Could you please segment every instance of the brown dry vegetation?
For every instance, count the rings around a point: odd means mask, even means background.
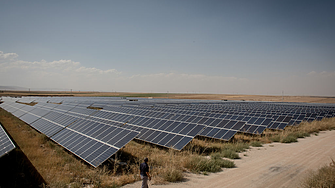
[[[316,171],[314,171],[310,172],[308,177],[302,182],[302,187],[306,188],[323,187],[331,188],[335,187],[335,161],[332,159],[331,158],[332,162],[330,164],[322,167]]]

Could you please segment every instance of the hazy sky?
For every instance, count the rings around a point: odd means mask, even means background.
[[[270,94],[281,95],[283,90],[286,95],[320,95],[335,96],[335,1],[283,0],[244,0],[219,1],[211,0],[158,0],[64,1],[28,1],[0,1],[0,86],[19,86],[29,88],[40,88],[107,91],[158,92],[221,93],[230,94]]]

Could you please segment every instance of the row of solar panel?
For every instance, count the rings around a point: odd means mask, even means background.
[[[300,108],[311,109],[311,110],[315,109],[324,108],[334,108],[334,105],[330,104],[318,104],[296,103],[270,102],[266,102],[232,101],[233,102],[225,101],[209,101],[191,100],[161,99],[157,100],[135,99],[138,101],[135,104],[119,97],[101,97],[97,98],[87,97],[42,97],[44,98],[38,97],[25,97],[20,99],[21,102],[39,102],[62,103],[64,104],[69,103],[73,103],[77,104],[81,103],[85,103],[88,105],[95,103],[104,104],[109,104],[111,103],[116,104],[141,105],[162,106],[166,105],[181,106],[193,106],[202,108],[219,106],[223,105],[227,107],[236,108],[249,108],[253,109],[268,108],[279,108],[277,109],[290,108],[296,109]]]
[[[267,127],[273,121],[271,125],[276,122],[282,123],[283,122],[287,124],[292,117],[278,116],[272,116],[275,118],[264,118],[236,116],[220,114],[214,117],[211,115],[208,117],[191,115],[175,114],[163,113],[159,112],[159,115],[155,114],[149,114],[153,117],[147,118],[145,120],[155,117],[155,118],[172,120],[200,124],[214,127],[216,126],[221,127],[230,128],[239,121],[244,121],[251,125],[261,125]],[[131,115],[120,114],[113,112],[112,114],[104,111],[94,114],[99,117],[107,118],[111,118],[115,120],[120,120],[126,122],[126,119]],[[135,124],[152,123],[149,121],[140,121]],[[127,118],[122,120],[122,117]],[[149,113],[147,112],[143,114],[147,114]],[[219,118],[213,118],[217,116]],[[234,130],[239,130],[238,128]],[[224,126],[227,124],[227,127]],[[129,122],[132,123],[132,121]],[[257,132],[260,133],[262,132]]]
[[[334,112],[334,108],[328,109],[321,109],[317,111],[313,112],[303,112],[296,110],[278,110],[264,109],[258,108],[260,109],[237,109],[239,108],[231,109],[226,109],[226,106],[222,104],[220,109],[214,108],[215,109],[211,108],[205,109],[207,108],[201,109],[200,107],[194,108],[188,107],[182,106],[184,107],[176,107],[172,108],[164,107],[158,107],[162,109],[167,108],[170,110],[174,110],[187,111],[191,110],[192,111],[206,112],[215,113],[215,112],[220,113],[241,113],[241,115],[245,115],[243,113],[267,114],[276,113],[274,114],[281,113],[291,114],[300,113],[319,113],[326,112],[326,113],[330,112]],[[155,108],[159,108],[157,107],[152,107]]]
[[[311,121],[317,119],[317,120],[321,120],[323,116],[326,117],[332,117],[335,115],[333,114],[328,114],[324,113],[316,114],[306,113],[308,114],[304,114],[294,115],[290,121],[289,120],[288,125],[298,124],[302,121]],[[276,126],[278,125],[278,122],[274,122],[270,124],[272,125],[267,126],[269,127],[267,128],[279,128],[277,127],[283,128],[285,127],[285,123],[284,125],[282,122],[280,126]],[[260,117],[271,117],[271,115],[257,114],[248,114],[251,115],[260,115]],[[190,114],[190,112],[191,111],[184,111],[184,113]],[[221,114],[215,113],[219,116],[223,115]],[[247,115],[245,112],[244,115]],[[243,114],[239,114],[237,115],[241,115]],[[282,114],[280,115],[284,115],[286,114]],[[194,114],[194,112],[191,112],[192,113]],[[292,115],[294,114],[289,114]],[[213,114],[215,114],[214,112]]]
[[[278,106],[285,106],[281,104],[276,104],[276,106],[272,106],[268,103],[263,104],[265,103],[261,102],[263,103],[253,103],[255,105],[250,105],[251,103],[247,103],[246,102],[242,108],[241,105],[233,105],[233,106],[226,103],[222,103],[217,105],[200,105],[180,106],[172,106],[174,107],[168,106],[168,107],[174,109],[182,108],[186,107],[189,109],[198,110],[196,109],[209,110],[221,110],[226,111],[224,110],[231,111],[236,111],[234,110],[241,111],[252,111],[256,112],[267,111],[286,111],[290,112],[290,111],[294,112],[298,111],[303,112],[310,112],[308,111],[315,112],[327,110],[334,110],[334,105],[330,106],[308,106],[290,105],[282,108],[278,108]],[[158,106],[161,107],[165,107],[163,106]]]
[[[143,111],[139,113],[140,110],[136,110],[135,114],[139,114],[144,115],[148,114],[153,117],[144,119],[147,120],[135,123],[141,125],[145,124],[149,124],[149,128],[153,121],[154,122],[160,120],[151,118],[154,117],[163,119],[166,118],[172,120],[190,122],[198,124],[202,124],[208,126],[213,126],[212,129],[216,126],[221,127],[228,129],[233,128],[234,132],[241,131],[251,133],[261,133],[272,120],[273,119],[258,118],[260,119],[254,118],[241,116],[241,118],[233,117],[233,119],[243,120],[241,119],[247,120],[251,119],[250,121],[251,125],[247,125],[242,128],[245,123],[240,121],[237,126],[233,126],[239,121],[232,121],[220,119],[211,118],[194,116],[180,114],[178,115],[160,112],[147,112]],[[103,111],[99,114],[100,113],[94,114],[100,117],[110,116],[106,118],[113,117],[114,121],[119,119],[114,117],[121,117],[122,122],[122,116],[130,116],[128,115],[115,113],[112,115],[107,112]],[[112,108],[103,108],[106,109],[111,110],[111,109],[122,113],[126,112],[135,113],[132,111],[126,110],[120,107],[114,107]],[[207,134],[205,129],[204,132],[199,135],[212,137],[211,136],[217,128],[213,131]],[[227,117],[223,114],[217,114],[216,118],[217,117]],[[283,129],[288,123],[281,123]],[[217,134],[214,138],[223,138],[221,137],[217,136],[221,134]],[[262,125],[262,127],[257,127],[256,124]],[[228,141],[231,137],[225,137]],[[281,117],[284,121],[285,116]],[[290,120],[286,118],[286,122]],[[280,125],[274,124],[278,127]],[[151,121],[147,119],[153,119]],[[252,125],[253,122],[256,125]],[[213,115],[208,115],[211,117]],[[224,131],[220,131],[223,133]],[[129,122],[132,123],[132,121]]]
[[[243,126],[243,129],[241,125],[241,130],[239,131],[250,133],[262,133],[263,131],[266,127],[264,127],[264,124],[258,125],[260,126],[247,124]],[[212,137],[210,136],[215,136],[215,138],[221,138],[217,136],[221,134],[216,134],[217,130],[217,128],[213,127],[209,127],[201,133],[200,134],[200,135],[207,136]],[[283,129],[286,125],[287,127],[287,123],[281,122],[270,122],[272,123],[267,126],[270,128],[276,128]],[[128,112],[131,110],[122,108],[123,111],[121,112]],[[228,133],[232,133],[233,136],[235,132],[236,134],[236,131],[231,131]],[[221,133],[223,132],[227,132],[227,130],[222,130]],[[87,104],[91,104],[93,102],[87,102]],[[142,113],[148,113],[146,112],[142,110]],[[263,121],[261,119],[257,121],[259,122]],[[179,117],[182,117],[180,114]],[[142,135],[141,138],[143,139]],[[142,127],[138,128],[141,129],[141,128]],[[176,117],[178,116],[173,116]],[[120,119],[115,119],[118,120]],[[209,126],[211,125],[206,125]],[[225,134],[228,135],[230,134]],[[178,119],[177,117],[176,119]],[[265,120],[264,122],[266,122]],[[150,141],[149,139],[148,141]],[[184,117],[185,119],[185,116]],[[234,120],[234,117],[233,118]],[[237,118],[238,120],[238,117]]]
[[[194,136],[205,127],[203,126],[196,126],[195,128],[195,124],[191,125],[185,124],[181,124],[176,128],[173,126],[178,122],[174,122],[174,124],[174,125],[165,128],[169,128],[167,129],[156,129],[154,134],[150,135],[148,135],[148,132],[153,131],[152,129],[143,131],[142,130],[146,126],[142,127],[139,125],[132,125],[132,127],[130,128],[137,130],[141,130],[141,135],[139,135],[139,139],[140,139],[160,145],[167,146],[172,146],[176,149],[181,149],[190,141],[191,141]],[[228,133],[226,134],[222,134],[222,136],[218,137],[216,138],[220,138],[222,137],[222,139],[228,140],[238,131],[232,131],[224,130],[226,131],[221,131],[221,133]],[[147,140],[143,135],[146,135],[150,136]],[[165,124],[165,126],[167,126],[170,122],[172,125],[171,121]],[[54,106],[49,104],[48,104],[43,106]],[[186,134],[184,135],[176,135],[178,134]],[[164,136],[161,140],[159,139],[163,136]],[[159,133],[161,134],[159,135],[155,135]],[[170,142],[166,142],[167,139]],[[165,134],[168,133],[167,137]],[[176,132],[178,130],[181,132]],[[61,109],[65,109],[63,108],[58,108]],[[187,130],[191,129],[191,131]],[[173,132],[168,132],[171,131]]]
[[[197,130],[196,128],[192,130],[194,135],[191,136],[193,137],[189,137],[189,135],[186,135],[182,137],[179,136],[181,135],[174,135],[174,137],[170,140],[172,141],[163,145],[168,146],[172,146],[176,149],[182,149],[188,142],[192,140],[192,139],[196,134],[195,130],[198,131],[200,131],[199,126]],[[56,116],[52,113],[50,113],[45,116],[32,124],[36,129],[38,129],[43,132],[45,130],[41,130],[38,126],[40,124],[54,124],[53,126],[57,133],[57,125],[55,125],[55,122],[50,122],[50,120],[56,121],[54,119],[54,118],[49,117],[47,121],[45,118],[46,117],[52,115],[53,117]],[[51,104],[43,104],[39,106],[41,106],[56,110],[55,105]],[[164,138],[162,138],[163,142],[166,142],[163,140],[169,139],[173,133],[172,131],[169,135]],[[61,111],[65,109],[67,108],[58,108],[56,109]],[[84,109],[79,109],[82,111],[87,111],[87,109],[83,108]],[[49,134],[49,132],[48,132],[47,136],[51,136],[54,134]],[[157,136],[159,137],[155,138],[156,140],[161,136]],[[172,143],[177,145],[172,145]],[[60,127],[58,126],[58,128],[62,128]],[[187,130],[187,127],[186,129],[183,130]],[[164,135],[164,132],[163,134],[160,135]],[[30,121],[29,121],[30,123],[32,122]],[[71,113],[73,112],[68,112]],[[57,122],[60,123],[62,122]],[[162,142],[157,142],[160,143]]]
[[[163,132],[157,128],[156,132],[158,133],[162,133],[160,135],[154,138],[156,144],[168,147],[172,147],[179,150],[183,148],[187,143],[193,139],[193,137],[204,127],[198,128],[201,126],[199,126],[195,128],[192,127],[192,131],[186,132],[185,133],[181,131],[180,133],[176,133],[174,129],[171,133],[168,128],[168,130],[163,130]],[[125,122],[129,119],[130,119],[134,118],[129,116],[124,115],[121,117],[125,118],[129,117],[126,119],[120,120],[120,117],[116,119],[111,118],[105,119],[94,119],[95,115],[91,117],[91,119],[96,121],[108,123],[110,124],[112,122],[109,120],[113,120],[112,124],[116,122],[113,121]],[[138,138],[146,141],[153,142],[153,141],[145,139],[141,134],[146,132],[142,131],[141,127],[139,127],[133,128],[136,126],[129,127],[129,125],[128,124],[126,128],[132,128],[132,130],[141,131],[141,133]],[[187,130],[191,127],[189,126],[184,128],[183,131]],[[165,143],[166,141],[167,140],[170,142]],[[85,108],[84,108],[80,110],[85,110]],[[171,137],[171,141],[169,140]],[[162,138],[160,137],[165,136]],[[181,128],[181,126],[178,127]],[[60,108],[63,109],[65,108]],[[96,112],[99,113],[101,112]]]
[[[303,120],[308,121],[313,121],[311,120],[318,119],[318,120],[322,119],[322,116],[326,114],[319,114],[317,118],[316,118],[312,115],[317,116],[317,114],[308,114],[304,115],[307,116]],[[288,125],[299,124],[302,120],[295,120],[297,119],[292,118],[292,119],[288,124]],[[256,116],[259,114],[252,114],[240,113],[237,115],[243,116],[241,115],[246,116],[244,115],[252,116]],[[268,128],[279,127],[285,127],[283,126],[268,126]],[[333,117],[333,115],[329,115],[329,117]],[[90,105],[93,102],[89,102]],[[144,112],[142,111],[142,113],[146,113]],[[307,117],[310,116],[312,116],[312,117]],[[262,117],[262,115],[259,116]],[[272,114],[274,114],[273,112]],[[291,115],[293,115],[292,113]]]
[[[274,121],[268,124],[266,123],[260,124],[256,122],[255,125],[251,125],[247,126],[240,130],[243,132],[254,133],[261,133],[260,131],[265,129],[263,128],[255,128],[252,126],[259,125],[268,125],[267,128],[278,129],[282,129],[289,125],[297,123],[299,123],[303,120],[295,120],[292,118],[291,122],[286,123],[287,121],[282,122],[277,120],[272,120]],[[143,115],[147,114],[150,116],[156,117],[160,117],[160,116],[165,113],[159,112],[153,112],[149,115],[148,112],[142,110],[136,110],[136,112],[132,111],[132,114],[138,114]],[[240,121],[243,117],[240,112],[239,116],[234,115],[230,115],[216,114],[216,116],[217,117],[223,117],[227,116],[229,119],[234,120],[235,118]],[[108,107],[105,109],[111,110],[115,110],[119,112],[126,113],[131,111],[131,110],[119,107]],[[191,117],[189,116],[181,115],[177,115],[172,117],[172,119],[181,120],[181,121],[185,121],[185,119]],[[264,117],[270,117],[270,115],[264,115],[264,114],[259,116]],[[306,120],[315,120],[312,118],[307,118],[307,117],[303,119]],[[122,121],[122,118],[121,120],[113,118],[114,120],[118,121]],[[272,119],[275,119],[279,116],[273,116],[274,118]],[[261,117],[258,121],[258,122],[262,121]],[[211,117],[215,114],[214,113],[209,116]],[[251,127],[251,129],[247,129],[247,127]],[[282,116],[278,118],[282,118],[285,116]],[[291,117],[286,117],[286,119],[290,118]],[[322,119],[319,116],[318,119]],[[107,113],[105,113],[109,115],[111,114]],[[248,115],[252,115],[254,114],[250,114]],[[209,126],[211,125],[206,124]],[[266,122],[270,120],[265,121]],[[166,112],[165,115],[167,114]],[[118,115],[121,116],[123,115]],[[302,116],[304,115],[299,115]],[[179,119],[182,118],[184,119]]]
[[[44,105],[37,107],[33,107],[17,103],[4,103],[0,106],[10,112],[36,129],[67,149],[93,166],[97,167],[134,138],[138,133],[138,132],[130,130],[109,125],[91,122],[83,119],[79,116],[75,116],[74,113],[66,114],[60,111],[51,111],[50,108],[40,108]]]
[[[291,121],[288,122],[289,125],[293,125],[294,124],[299,123],[302,121],[311,121],[316,119],[321,121],[322,117],[331,117],[335,116],[332,114],[328,114],[324,113],[314,114],[310,113],[308,114],[297,114],[299,115],[289,114],[289,115],[294,117],[291,117]],[[236,114],[226,115],[227,116],[232,116],[232,117],[228,119],[234,119],[241,120],[243,117],[248,116],[253,116],[266,117],[273,118],[271,117],[272,115],[274,119],[278,117],[278,116],[282,116],[286,114],[279,114],[275,115],[271,114],[266,115],[264,114],[252,114],[242,113],[244,114],[238,113],[240,114]],[[217,113],[213,113],[212,116],[217,115],[217,117],[219,116],[224,117],[224,115]],[[188,114],[190,113],[185,112]],[[240,117],[236,116],[239,115]],[[289,118],[289,117],[290,116],[286,117]],[[285,122],[287,122],[286,120]]]
[[[285,126],[293,124],[297,124],[301,122],[303,120],[296,120],[292,119],[288,124],[286,124],[282,122],[276,122],[276,120],[272,122],[267,126],[268,128],[277,129],[283,129]],[[247,131],[245,126],[243,130],[242,128],[242,132],[254,133],[251,131],[250,130],[254,130],[253,128],[249,130],[248,129]],[[233,116],[230,118],[228,119],[234,120],[235,118],[239,120],[242,120],[238,118],[242,118],[244,116],[237,117],[239,116]],[[127,109],[121,108],[123,113],[128,112],[131,110]],[[308,120],[309,121],[314,120],[314,118],[311,118],[305,117],[304,120]],[[148,112],[142,110],[141,113],[143,114],[148,113]],[[187,118],[187,116],[179,115],[179,117],[186,118]],[[116,110],[117,109],[116,107],[112,107],[112,110]],[[221,114],[216,114],[219,116],[223,117],[223,115]],[[258,124],[256,121],[255,125],[261,125],[263,124]],[[178,120],[181,120],[176,117],[178,116],[173,116]],[[153,114],[151,114],[151,116],[158,117]],[[256,133],[260,133],[259,130],[257,131],[254,132]],[[135,114],[140,114],[138,113],[132,113]],[[321,119],[319,116],[318,119]],[[250,114],[248,115],[252,115],[254,114]],[[91,101],[90,103],[92,103]],[[106,109],[108,109],[107,107]],[[159,111],[158,113],[160,113]],[[150,116],[150,114],[148,115]],[[227,116],[229,116],[228,114]],[[169,119],[168,117],[167,119]],[[184,121],[183,119],[182,121]]]
[[[191,111],[184,106],[183,105],[181,111],[179,106],[177,109],[170,109],[168,110],[164,109],[160,109],[149,107],[140,107],[136,105],[130,106],[133,108],[141,108],[135,110],[128,107],[117,107],[114,105],[111,106],[105,105],[103,110],[110,110],[123,113],[129,113],[128,115],[122,114],[111,114],[104,112],[109,115],[108,119],[113,119],[113,121],[120,121],[123,123],[127,122],[127,118],[128,119],[134,118],[130,114],[135,115],[133,114],[149,117],[159,117],[163,119],[165,118],[169,120],[177,120],[182,122],[186,121],[186,122],[190,121],[191,122],[205,125],[210,126],[207,130],[211,128],[215,130],[208,131],[204,130],[200,135],[207,136],[211,136],[216,130],[214,124],[222,121],[222,119],[207,118],[210,117],[223,117],[231,120],[247,120],[244,118],[248,118],[246,124],[241,125],[244,122],[240,122],[240,127],[239,126],[241,132],[254,133],[262,133],[266,127],[276,129],[282,129],[286,127],[290,122],[299,122],[302,120],[295,120],[291,117],[279,116],[276,117],[273,113],[267,116],[260,113],[259,117],[243,117],[241,113],[237,114],[241,116],[238,116],[233,114],[227,115],[215,113]],[[153,111],[162,111],[164,110],[169,112],[178,113],[196,114],[204,116],[204,117],[190,116],[183,114],[175,114],[169,113],[155,112]],[[88,104],[93,104],[93,106],[101,106],[98,104],[96,105],[92,102],[84,102],[84,106]],[[63,107],[63,109],[70,110],[74,107],[72,106],[68,107]],[[141,124],[135,126],[139,127],[143,127],[143,120]],[[237,122],[231,121],[230,125]],[[86,110],[81,109],[80,112],[81,113]],[[144,123],[152,123],[149,120]],[[194,121],[197,117],[199,122]],[[270,118],[261,118],[263,117],[272,117]],[[257,115],[259,114],[248,114],[251,115]],[[156,119],[149,118],[153,121]],[[244,111],[243,115],[247,115]],[[200,118],[204,122],[200,122]],[[279,119],[282,118],[282,121],[276,119]],[[67,103],[70,104],[76,104],[74,103]],[[64,106],[63,104],[58,106]],[[214,105],[216,107],[220,105]],[[165,117],[162,115],[166,115]],[[209,117],[205,117],[207,115]],[[118,116],[117,118],[114,116]],[[127,116],[129,117],[122,117]],[[192,119],[192,121],[189,120]]]
[[[227,136],[222,139],[229,140],[231,137],[227,135],[233,135],[232,136],[234,135],[232,134],[231,133],[234,133],[238,131],[232,131],[234,132],[230,132],[230,134],[229,133],[225,135]],[[187,128],[186,128],[182,130],[187,130]],[[174,129],[174,131],[179,129],[177,128],[178,129]],[[119,120],[117,119],[112,119],[115,120]],[[163,131],[166,131],[164,128]],[[169,126],[172,127],[174,126]],[[179,127],[181,127],[180,125]],[[227,132],[226,130],[225,132]],[[205,134],[204,136],[206,136]],[[143,138],[142,136],[141,138]],[[219,136],[218,138],[220,138]],[[147,141],[149,141],[148,139]],[[198,119],[199,119],[199,118],[198,117]],[[201,118],[200,117],[200,119],[201,119]],[[122,121],[122,120],[121,119],[121,121]],[[125,121],[125,120],[124,119],[124,121]],[[143,121],[142,120],[142,122],[143,122]],[[147,121],[147,123],[148,123],[148,122]],[[167,125],[167,124],[166,123],[166,125]],[[232,125],[233,125],[233,124],[232,123]],[[150,127],[150,126],[149,125],[149,127]],[[201,129],[200,128],[200,130],[201,130]],[[169,131],[169,130],[168,129],[168,131]],[[222,134],[222,136],[223,136],[223,135]]]
[[[17,147],[15,145],[7,134],[5,130],[4,129],[0,123],[0,157],[1,157],[8,153],[14,149]]]
[[[266,108],[262,110],[261,106],[257,108],[258,107],[246,108],[247,109],[231,108],[229,111],[227,108],[227,104],[223,103],[224,104],[220,104],[220,108],[217,107],[213,108],[205,108],[207,107],[203,105],[195,106],[172,106],[174,107],[168,106],[159,106],[161,108],[165,108],[170,110],[173,109],[189,109],[193,111],[199,110],[202,111],[211,111],[215,110],[220,111],[220,110],[230,112],[228,111],[248,112],[253,113],[264,112],[268,112],[273,111],[270,109],[268,109]],[[296,112],[298,108],[298,106],[290,105],[291,109],[293,109],[293,112]],[[329,107],[325,109],[327,110],[329,110],[334,111],[334,107]],[[274,110],[273,109],[274,113],[285,111],[282,109],[280,110]],[[320,109],[324,109],[321,105],[319,108]],[[139,106],[141,105],[133,105],[133,107]],[[307,107],[305,107],[305,109],[310,109]],[[292,112],[290,111],[286,112],[288,113]],[[157,106],[154,106],[154,108],[157,107]],[[326,111],[324,110],[319,110],[322,111]],[[150,108],[152,107],[148,107],[146,108]],[[98,102],[97,105],[99,104]],[[103,104],[106,105],[108,104]]]

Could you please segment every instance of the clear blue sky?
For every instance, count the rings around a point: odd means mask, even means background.
[[[0,1],[0,86],[19,86],[29,88],[51,88],[81,90],[151,92],[180,92],[266,94],[281,95],[282,91],[288,95],[322,95],[335,96],[335,1],[282,0],[244,1],[185,0],[181,1],[132,0],[118,1],[31,1]]]

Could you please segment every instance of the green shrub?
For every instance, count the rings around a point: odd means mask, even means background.
[[[205,171],[202,169],[206,169],[202,166],[205,166],[206,162],[206,159],[200,156],[193,156],[190,160],[186,162],[185,167],[193,172],[195,172],[199,173],[201,171]]]
[[[162,177],[165,178],[163,179],[169,182],[177,182],[182,180],[183,178],[183,174],[181,170],[173,168],[168,168],[162,173]]]
[[[258,141],[254,141],[250,143],[251,146],[256,147],[262,147],[262,143]]]
[[[284,137],[281,142],[284,143],[288,143],[297,142],[297,137],[293,135],[289,135],[285,137]]]
[[[211,154],[211,159],[215,159],[214,160],[223,158],[223,155],[220,153],[215,153]]]
[[[213,154],[213,159],[212,157],[209,159],[199,156],[195,156],[191,158],[185,166],[187,168],[194,172],[198,172],[196,173],[203,172],[218,172],[222,170],[222,168],[231,168],[235,167],[235,166],[234,162],[220,158],[220,154]]]
[[[215,160],[218,165],[219,163],[219,166],[226,168],[231,168],[235,167],[235,166],[234,162],[228,160],[222,159],[222,154],[220,153],[213,153],[211,156],[211,160]]]
[[[221,153],[223,157],[233,159],[240,159],[239,154],[232,150],[227,149],[229,150],[223,150]]]
[[[242,152],[246,150],[247,149],[249,149],[249,145],[248,143],[240,142],[236,142],[238,143],[226,144],[223,149],[224,150],[231,150],[237,152]]]
[[[310,136],[310,134],[306,132],[293,132],[295,133],[291,133],[287,135],[287,136],[283,138],[281,142],[284,143],[286,143],[297,142],[297,138],[304,138]]]
[[[220,167],[225,168],[232,168],[236,167],[234,162],[232,161],[227,160],[223,159],[214,160],[217,162],[215,163],[218,163]]]
[[[303,132],[298,132],[293,134],[298,138],[303,138],[308,137],[311,135],[309,133]]]
[[[280,138],[281,139],[280,135],[276,135],[269,138],[272,142],[280,142]]]

